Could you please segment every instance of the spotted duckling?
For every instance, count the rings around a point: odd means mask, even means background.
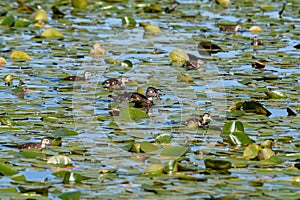
[[[220,31],[225,32],[234,32],[235,33],[241,30],[242,28],[240,24],[238,24],[234,27],[229,26],[231,27],[220,27]]]
[[[252,41],[251,44],[251,45],[256,46],[262,45],[264,44],[260,41],[262,40],[260,40],[255,36]]]
[[[50,144],[50,140],[46,138],[42,139],[40,143],[31,142],[22,144],[17,147],[20,149],[37,149],[41,150],[45,148],[47,144]]]
[[[200,119],[196,118],[192,118],[187,120],[184,122],[183,123],[184,125],[189,126],[193,125],[194,124],[198,123],[198,126],[203,127],[207,126],[210,122],[212,119],[210,114],[208,113],[204,113],[201,117]]]
[[[73,81],[85,81],[89,79],[87,78],[93,75],[93,73],[89,71],[85,71],[82,76],[69,76],[62,79],[62,80]]]
[[[118,103],[135,103],[135,107],[139,107],[137,108],[144,107],[150,107],[154,105],[153,101],[153,97],[155,97],[159,100],[161,99],[159,94],[158,89],[157,89],[153,87],[148,87],[146,91],[146,95],[141,94],[137,92],[129,93],[131,92],[126,92],[120,95],[116,96],[110,96],[112,95],[108,96],[112,98]]]
[[[110,78],[106,80],[103,83],[102,81],[102,85],[104,85],[106,87],[114,89],[119,89],[124,87],[127,82],[129,82],[129,79],[124,77],[119,80],[115,78]]]

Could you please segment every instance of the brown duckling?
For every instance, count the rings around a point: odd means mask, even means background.
[[[109,88],[115,89],[119,89],[125,86],[125,83],[129,82],[129,79],[124,77],[119,80],[115,78],[110,78],[106,80],[103,83],[102,81],[102,85],[103,85]]]
[[[88,77],[93,75],[93,73],[89,71],[85,71],[83,75],[81,76],[69,76],[62,79],[62,80],[75,81],[83,81],[88,80]]]
[[[131,92],[126,92],[120,95],[116,96],[110,96],[112,95],[108,96],[112,98],[118,103],[135,103],[135,107],[150,107],[154,105],[153,101],[153,97],[155,97],[159,100],[161,99],[159,94],[158,89],[157,89],[153,87],[148,87],[146,91],[146,95],[141,94],[137,92],[129,93]]]
[[[251,44],[251,45],[256,46],[262,45],[264,44],[260,41],[262,40],[260,40],[255,36],[252,41]]]
[[[220,27],[220,31],[225,32],[234,32],[235,33],[242,29],[241,25],[239,24],[234,27],[229,26],[231,27]]]
[[[46,138],[42,139],[40,143],[31,142],[22,144],[17,147],[20,149],[37,149],[41,150],[45,148],[47,144],[50,144],[50,140]]]
[[[182,123],[187,126],[192,126],[190,125],[194,124],[198,123],[198,126],[203,127],[208,125],[212,119],[210,114],[208,113],[204,113],[201,117],[200,119],[196,118],[192,118],[187,120],[184,122]]]
[[[196,70],[198,69],[200,65],[204,63],[201,59],[196,59],[198,60],[190,60],[185,62],[185,63],[181,66],[187,70]]]

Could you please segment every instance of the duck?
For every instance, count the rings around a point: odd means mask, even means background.
[[[17,147],[20,149],[37,149],[41,150],[45,148],[47,144],[50,144],[50,140],[46,138],[43,138],[40,143],[31,142],[22,144]]]
[[[115,78],[110,78],[106,80],[103,83],[102,81],[102,85],[104,85],[106,87],[114,89],[119,89],[124,87],[126,82],[129,82],[129,79],[124,77],[119,80]]]
[[[241,25],[239,24],[238,24],[234,27],[229,26],[231,27],[220,27],[220,31],[225,32],[234,32],[235,33],[242,29]]]
[[[132,92],[134,93],[128,92],[126,92],[120,95],[116,96],[109,95],[115,102],[120,103],[135,103],[134,107],[138,108],[145,107],[150,107],[154,105],[153,101],[153,97],[155,97],[159,100],[161,100],[160,95],[157,88],[152,87],[148,87],[146,91],[146,94],[144,95],[137,92]]]
[[[260,40],[255,36],[252,41],[251,44],[251,45],[256,46],[262,45],[264,44],[260,41],[262,40]]]
[[[201,59],[196,59],[198,60],[190,60],[185,62],[185,63],[181,66],[187,70],[196,70],[198,69],[200,65],[204,63]]]
[[[73,81],[84,81],[88,80],[88,77],[93,75],[93,73],[89,71],[85,71],[82,76],[69,76],[62,79],[62,80]]]
[[[183,122],[183,124],[187,126],[191,126],[193,124],[199,123],[198,124],[199,127],[204,127],[208,125],[212,119],[210,114],[208,113],[204,113],[201,117],[200,119],[196,118],[191,118]]]

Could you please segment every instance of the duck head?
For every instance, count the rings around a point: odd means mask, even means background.
[[[211,115],[208,113],[204,113],[201,118],[199,122],[200,125],[205,126],[203,125],[207,125],[211,122],[209,121],[212,121]]]
[[[159,100],[161,100],[160,95],[158,91],[159,90],[153,87],[148,87],[146,91],[146,97],[150,100],[152,101],[153,99],[153,97],[155,97]]]

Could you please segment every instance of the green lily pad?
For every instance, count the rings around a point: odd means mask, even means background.
[[[232,166],[231,162],[223,160],[217,160],[209,159],[205,159],[204,162],[206,168],[208,168],[216,170],[223,170],[230,169]]]
[[[29,21],[26,19],[15,19],[14,23],[14,27],[19,28],[24,27],[28,27],[31,23],[31,21]]]
[[[64,176],[63,183],[66,184],[70,184],[70,182],[81,183],[82,179],[82,176],[80,174],[68,171],[67,171]]]
[[[72,161],[69,157],[62,155],[54,155],[56,156],[51,156],[48,160],[47,162],[48,164],[52,164],[61,166],[65,166],[72,165]]]
[[[172,62],[177,63],[183,63],[189,60],[189,56],[188,55],[184,50],[180,49],[174,49],[174,50],[170,52],[169,57],[172,61]]]
[[[273,151],[269,148],[265,148],[261,149],[258,153],[258,159],[261,160],[265,160],[269,159],[273,156],[275,155],[274,151]]]
[[[79,135],[78,132],[70,129],[64,128],[59,129],[54,131],[53,132],[52,134],[56,137],[64,137],[71,136],[75,136]]]
[[[41,151],[37,149],[36,151],[28,150],[24,150],[20,151],[19,156],[25,158],[40,158],[45,157],[45,153],[44,155]]]
[[[248,160],[253,159],[257,157],[259,152],[261,149],[261,147],[259,145],[255,144],[251,144],[249,145],[245,148],[245,149],[243,153],[243,157]]]
[[[172,135],[168,133],[164,133],[159,135],[155,138],[155,142],[160,143],[170,143],[172,138]]]
[[[63,194],[59,195],[59,199],[60,198],[63,200],[80,200],[81,195],[81,191],[73,191],[69,192],[64,192]]]
[[[88,3],[88,1],[86,0],[72,0],[71,2],[73,7],[76,8],[80,9],[85,8],[87,7]]]
[[[149,165],[144,172],[146,174],[162,174],[164,170],[167,165],[166,163],[153,163]]]
[[[136,22],[134,18],[128,16],[124,16],[123,18],[122,16],[122,25],[128,27],[135,27],[136,26]]]
[[[13,16],[9,15],[10,16],[1,17],[0,20],[0,26],[2,26],[9,27],[13,25],[14,21],[15,20]]]
[[[252,144],[252,142],[250,138],[248,137],[244,131],[244,127],[242,122],[233,120],[235,121],[230,121],[225,123],[222,130],[222,135],[221,135],[224,141],[234,145],[243,145]]]
[[[189,147],[181,146],[167,146],[162,149],[160,154],[164,156],[169,156],[180,157],[184,155],[190,151],[190,148]]]
[[[265,92],[268,97],[272,99],[286,99],[287,97],[287,95],[285,93],[277,91],[267,91]]]
[[[1,125],[5,125],[12,126],[16,124],[14,120],[13,120],[8,116],[0,116],[0,119]]]
[[[9,164],[5,163],[4,163],[0,163],[0,174],[6,176],[10,176],[20,173],[15,169]]]
[[[134,108],[124,108],[120,110],[120,114],[119,114],[118,118],[124,121],[131,121],[144,119],[148,119],[149,117],[146,112],[140,109]]]
[[[179,73],[177,77],[178,82],[179,81],[188,82],[193,82],[193,78],[188,75],[187,75],[183,73]]]
[[[140,142],[140,147],[142,151],[146,153],[153,152],[159,149],[159,148],[158,146],[153,144],[149,142],[142,142],[141,144]]]

